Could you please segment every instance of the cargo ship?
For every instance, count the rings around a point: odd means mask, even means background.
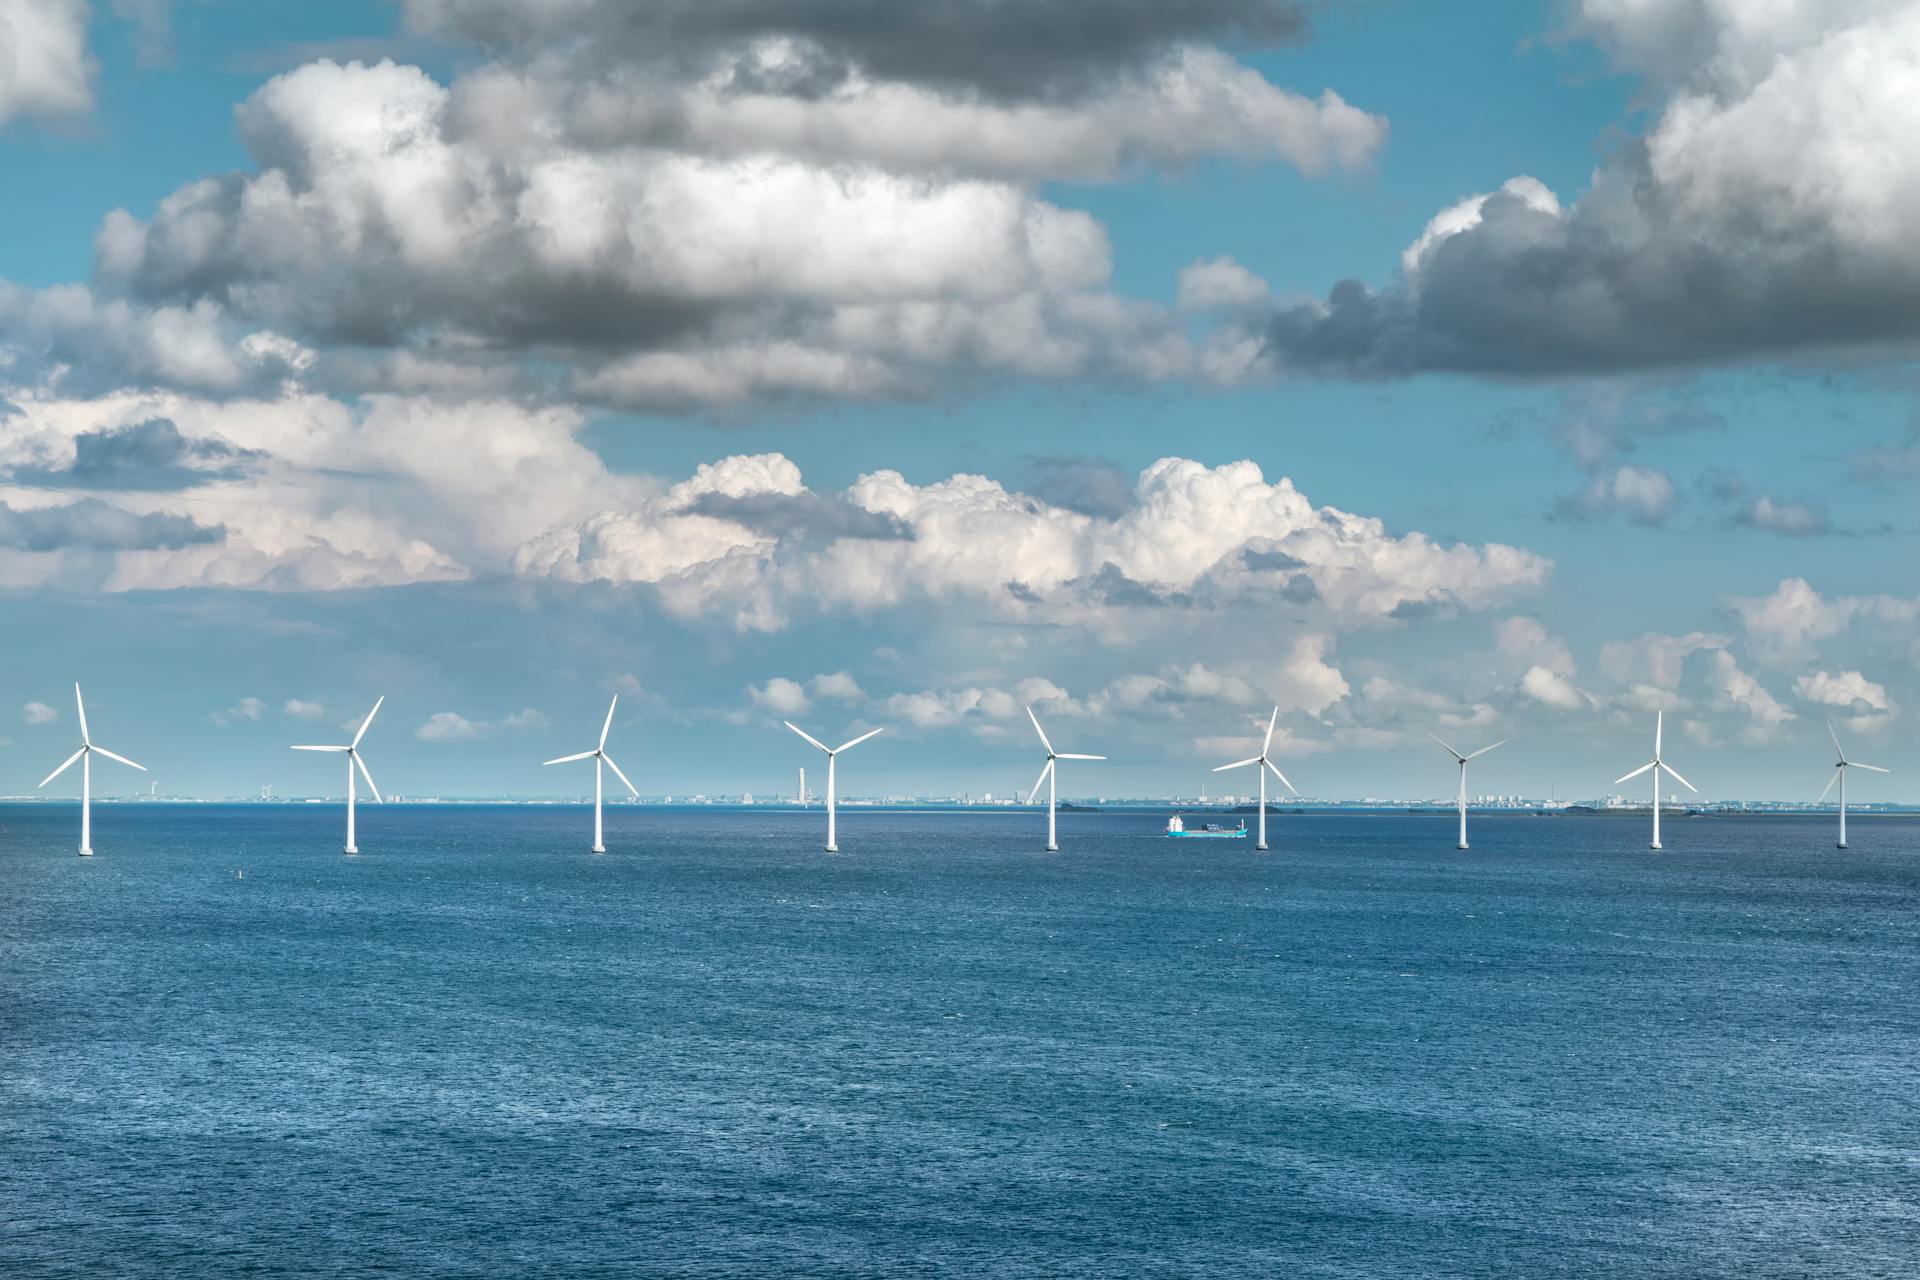
[[[1230,839],[1245,838],[1248,834],[1244,819],[1236,829],[1212,823],[1193,829],[1187,827],[1180,815],[1176,814],[1169,817],[1165,835],[1170,838],[1197,838]]]

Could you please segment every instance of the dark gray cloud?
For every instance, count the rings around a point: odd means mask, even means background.
[[[844,538],[889,540],[913,538],[912,530],[890,513],[870,511],[839,498],[812,492],[795,494],[755,493],[739,495],[711,492],[699,495],[688,509],[693,512],[742,524],[757,533],[780,538],[782,542],[816,546]]]
[[[779,83],[752,85],[791,94],[822,93],[855,67],[875,76],[1006,98],[1059,98],[1095,89],[1115,74],[1143,67],[1186,42],[1267,48],[1303,37],[1307,26],[1297,0],[946,0],[879,3],[867,0],[585,0],[560,7],[517,0],[406,0],[406,15],[414,29],[444,39],[472,43],[497,51],[532,53],[563,46],[570,54],[611,64],[682,62],[703,72],[714,57],[766,37],[793,40],[798,56],[779,66]],[[762,80],[768,73],[763,62],[752,71]]]
[[[21,470],[12,477],[18,483],[50,487],[158,491],[181,489],[242,473],[239,463],[262,456],[254,451],[239,449],[220,441],[187,439],[170,419],[156,418],[124,426],[82,433],[75,437],[75,459],[71,466],[61,471]]]
[[[1564,215],[1538,210],[1510,193],[1488,198],[1480,225],[1442,240],[1423,263],[1417,286],[1375,290],[1355,279],[1337,284],[1323,303],[1294,306],[1271,317],[1266,333],[1270,356],[1284,370],[1338,377],[1383,378],[1430,372],[1459,372],[1511,378],[1554,377],[1730,363],[1841,349],[1908,343],[1920,337],[1920,271],[1845,250],[1813,224],[1793,236],[1764,243],[1689,226],[1663,205],[1649,183],[1632,192],[1637,236],[1628,240],[1612,223],[1623,211],[1585,201]]]
[[[0,547],[33,552],[48,552],[71,549],[99,551],[176,550],[187,546],[218,542],[226,536],[222,526],[203,526],[189,517],[165,513],[134,514],[92,498],[61,507],[16,510],[0,502]]]

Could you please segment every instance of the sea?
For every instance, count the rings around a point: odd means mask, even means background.
[[[357,858],[343,857],[337,805],[98,805],[92,859],[74,857],[75,807],[0,806],[0,1276],[19,1277],[1903,1277],[1920,1276],[1920,821],[1858,817],[1841,852],[1829,817],[1671,817],[1655,854],[1641,818],[1476,816],[1471,851],[1456,851],[1451,815],[1279,814],[1265,855],[1244,841],[1166,840],[1162,812],[1063,813],[1060,852],[1044,853],[1044,814],[842,810],[839,855],[822,853],[822,812],[610,807],[604,857],[588,853],[592,812],[583,806],[363,806]]]

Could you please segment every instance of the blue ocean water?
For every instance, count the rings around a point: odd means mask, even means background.
[[[337,806],[115,806],[96,809],[95,859],[75,858],[72,807],[0,806],[0,1275],[15,1276],[702,1276],[1903,1277],[1920,1274],[1920,822],[1860,820],[1843,854],[1824,819],[1674,819],[1658,856],[1631,819],[1476,818],[1472,852],[1455,852],[1448,816],[1284,816],[1268,856],[1237,842],[1164,841],[1159,814],[1066,814],[1060,854],[1040,853],[1043,817],[846,811],[839,857],[819,853],[822,814],[609,809],[607,856],[587,854],[584,808],[366,807],[358,860],[340,855]]]

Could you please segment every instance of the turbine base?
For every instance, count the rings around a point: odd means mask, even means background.
[[[1849,847],[1847,843],[1843,842],[1839,842],[1835,845],[1837,849],[1844,850]]]
[[[1471,847],[1465,842],[1461,842],[1457,844],[1457,849],[1463,851],[1467,850]]]
[[[360,852],[356,846],[349,846],[344,849],[344,854],[351,856],[357,856]]]
[[[1664,848],[1660,843],[1654,842],[1649,845],[1650,850],[1656,851],[1660,851]]]
[[[1045,851],[1050,852],[1056,852],[1060,849],[1057,843],[1049,842],[1045,847]]]
[[[824,852],[836,854],[840,852],[838,848],[837,844],[829,844],[824,846]]]
[[[90,857],[94,856],[94,851],[90,847],[78,849],[78,856],[83,857]]]
[[[1255,846],[1257,852],[1266,852],[1270,850],[1270,846],[1264,843],[1260,843]]]
[[[591,848],[591,852],[594,854],[603,854],[607,851],[603,845],[596,845]]]

